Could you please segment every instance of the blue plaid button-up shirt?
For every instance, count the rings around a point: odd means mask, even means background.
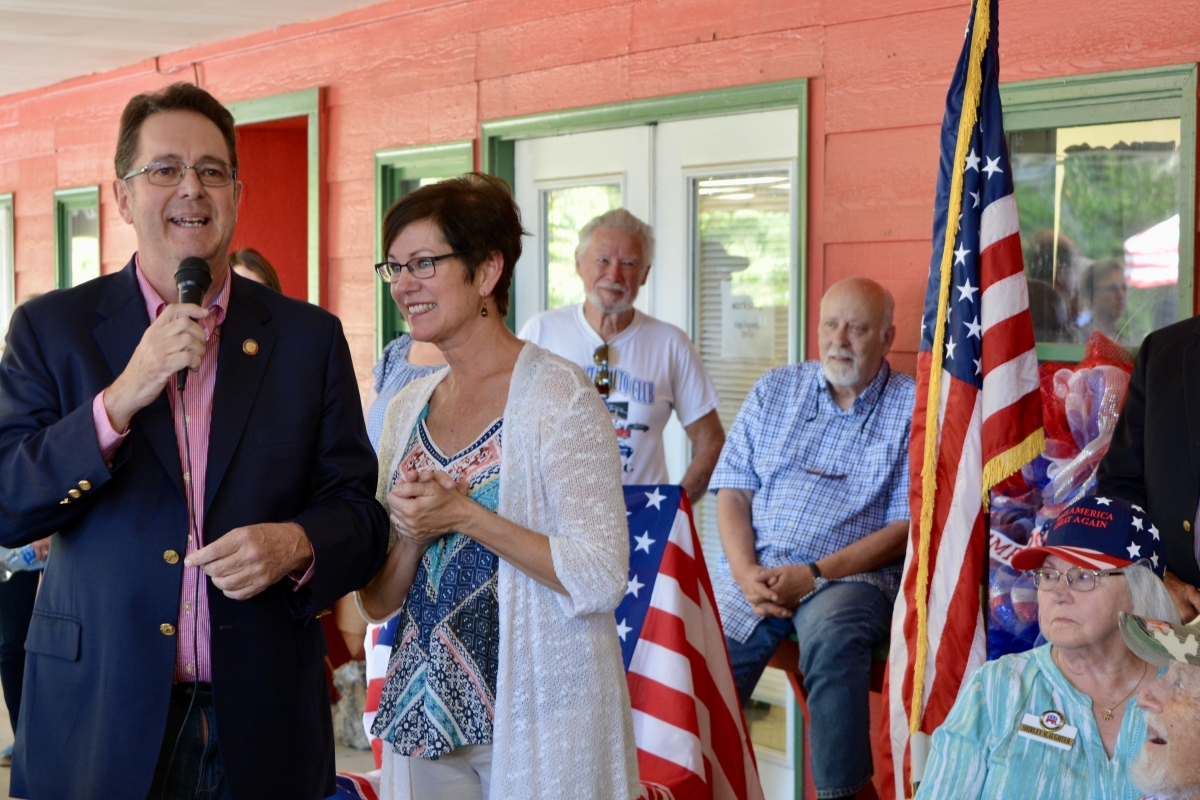
[[[848,411],[841,410],[832,399],[818,360],[773,369],[761,377],[745,400],[731,428],[709,486],[710,492],[725,488],[753,490],[752,514],[757,562],[764,567],[810,563],[825,557],[891,523],[909,518],[908,444],[916,384],[911,376],[893,371],[887,362]],[[754,613],[732,576],[725,553],[721,554],[714,575],[714,590],[727,636],[744,643],[763,618]],[[894,600],[903,564],[898,561],[879,570],[839,579],[872,583]]]

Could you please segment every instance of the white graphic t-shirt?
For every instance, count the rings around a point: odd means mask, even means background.
[[[681,329],[635,310],[632,323],[609,343],[610,394],[607,401],[619,442],[625,484],[661,484],[669,482],[662,437],[673,408],[683,426],[690,425],[718,407],[719,399],[714,385],[693,343]],[[604,341],[586,320],[582,303],[541,313],[528,321],[518,336],[580,365],[593,380],[600,368],[594,364],[593,353]]]

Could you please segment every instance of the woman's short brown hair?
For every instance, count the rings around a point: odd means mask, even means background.
[[[510,288],[515,265],[522,253],[522,236],[526,234],[521,223],[520,213],[507,182],[493,176],[472,172],[458,177],[422,187],[404,196],[387,211],[382,225],[382,245],[385,252],[406,227],[421,220],[431,220],[439,229],[454,253],[459,253],[465,265],[467,282],[473,281],[478,268],[492,253],[499,253],[503,261],[501,275],[492,292],[501,315],[507,315]]]
[[[229,254],[229,267],[242,266],[259,276],[265,285],[277,292],[282,293],[281,283],[275,270],[268,260],[259,252],[252,248],[243,248]]]

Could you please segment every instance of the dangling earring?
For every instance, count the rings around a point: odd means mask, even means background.
[[[485,302],[481,309],[481,316],[483,317],[487,317],[488,315],[488,310]]]

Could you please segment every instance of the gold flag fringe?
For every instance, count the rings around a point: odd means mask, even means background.
[[[982,499],[985,512],[989,505],[989,493],[992,488],[1005,480],[1042,453],[1045,448],[1044,429],[1039,427],[1022,442],[994,457],[985,464],[982,475]]]

